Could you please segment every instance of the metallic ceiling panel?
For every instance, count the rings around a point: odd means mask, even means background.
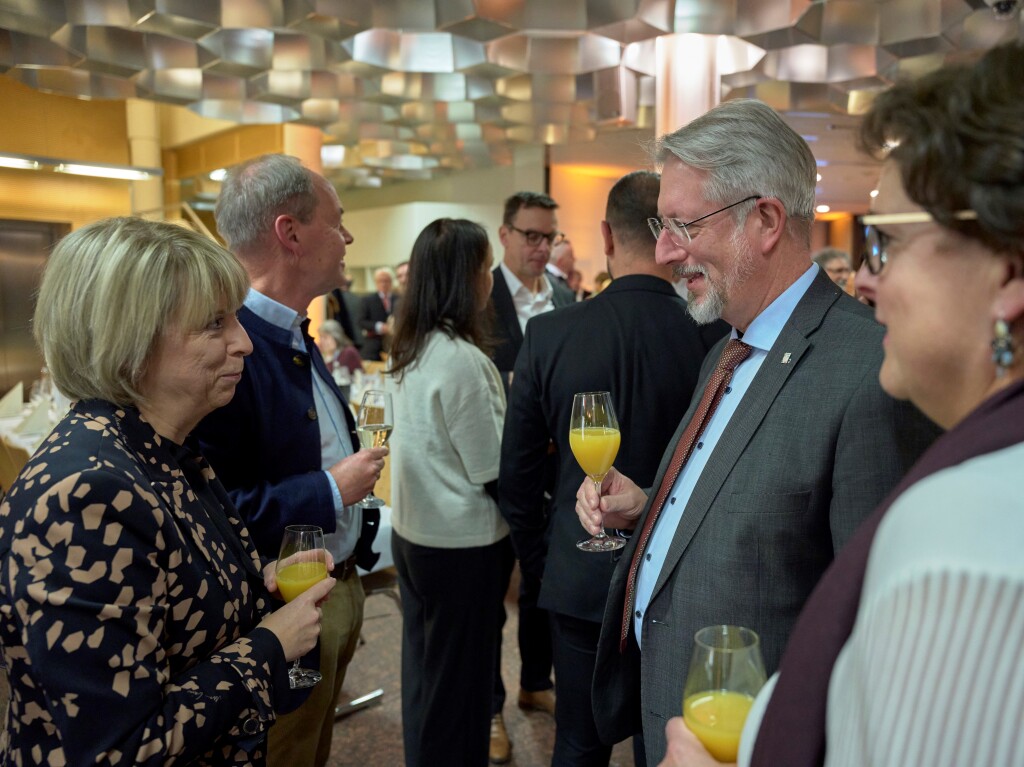
[[[674,22],[672,30],[677,33],[733,34],[736,26],[737,12],[737,0],[676,0],[674,12]]]
[[[201,68],[211,63],[214,58],[210,51],[202,47],[196,41],[152,33],[146,35],[144,40],[145,62],[146,68],[151,70],[185,68]]]
[[[201,45],[214,55],[213,61],[208,65],[208,69],[222,74],[246,77],[255,75],[272,67],[274,34],[265,29],[222,29],[200,40]]]
[[[861,83],[867,79],[876,78],[893,63],[894,57],[886,51],[873,45],[836,45],[828,48],[828,64],[827,81],[831,83]]]
[[[419,100],[428,101],[465,101],[467,97],[466,76],[459,74],[428,74],[401,72],[393,72],[381,77],[381,95],[403,101]]]
[[[144,34],[116,27],[104,26],[75,26],[67,25],[53,35],[52,40],[70,50],[82,54],[83,58],[77,67],[99,73],[122,77],[130,77],[147,67]]]
[[[248,97],[259,101],[279,104],[292,107],[298,110],[300,103],[311,96],[310,85],[310,77],[308,72],[296,70],[270,70],[248,79]]]
[[[10,31],[6,35],[8,50],[8,66],[24,69],[63,67],[73,67],[82,62],[83,54],[71,51],[51,40],[31,35]]]
[[[434,3],[430,0],[372,0],[372,26],[379,28],[391,28],[409,32],[432,31],[437,27],[437,16]]]
[[[67,22],[72,25],[89,25],[131,27],[137,20],[127,0],[65,0],[66,18]]]
[[[312,71],[310,75],[310,97],[321,99],[338,99],[345,100],[357,98],[361,95],[362,91],[361,85],[362,81],[351,75],[329,71]]]
[[[84,99],[121,99],[137,97],[137,90],[134,82],[120,78],[106,76],[78,69],[56,68],[34,68],[30,69],[14,68],[5,75],[44,92]]]
[[[809,0],[792,0],[788,2],[765,2],[761,0],[737,0],[737,14],[734,34],[760,47],[767,49],[787,47],[803,43],[813,43],[820,40],[823,3],[813,3]]]
[[[141,31],[152,32],[188,39],[196,40],[214,31],[220,23],[220,2],[208,0],[128,0],[131,15],[136,18],[135,27]]]
[[[823,82],[827,81],[828,61],[828,50],[825,46],[815,45],[798,45],[786,48],[768,51],[765,56],[763,70],[771,79],[804,82]]]
[[[340,116],[339,101],[335,98],[311,98],[303,101],[299,106],[300,115],[299,122],[319,127],[323,127],[337,122]]]
[[[371,3],[361,0],[283,0],[284,26],[330,39],[339,41],[372,27],[372,10]]]
[[[445,33],[407,33],[382,29],[371,29],[356,35],[344,44],[354,61],[389,69],[410,72],[453,72],[455,68],[455,48],[452,35]],[[483,61],[482,51],[478,61]]]
[[[596,137],[596,129],[592,127],[584,127],[550,123],[534,127],[528,126],[515,126],[507,130],[508,140],[523,143],[542,143],[547,145],[564,144],[591,141]]]
[[[526,124],[531,123],[536,125],[551,123],[585,125],[592,121],[593,117],[591,108],[584,104],[555,104],[538,102],[536,103],[524,103],[510,104],[500,108],[501,115],[507,121],[514,124]]]
[[[498,80],[495,84],[497,93],[511,100],[524,102],[535,101],[548,101],[560,103],[572,103],[577,100],[576,75],[521,74]]]
[[[203,95],[203,71],[197,67],[183,68],[164,68],[144,71],[138,78],[137,83],[142,92],[148,96],[162,101],[186,106],[201,99]],[[244,96],[244,90],[239,96]]]
[[[231,121],[242,124],[260,124],[290,122],[300,118],[300,113],[296,108],[262,102],[243,100],[227,100],[205,99],[189,106],[190,110],[204,117]]]
[[[624,67],[616,67],[594,73],[596,119],[599,124],[621,126],[636,124],[638,109],[638,76]]]
[[[66,23],[66,15],[64,3],[60,0],[0,0],[0,28],[11,31],[47,37]]]
[[[571,32],[587,28],[587,0],[526,0],[522,4],[519,26],[524,30],[551,32]]]
[[[302,34],[275,32],[273,41],[271,67],[276,70],[299,70],[322,69],[327,68],[331,62],[327,61],[327,42],[324,38]]]
[[[657,64],[656,43],[654,39],[625,45],[622,56],[622,63],[635,72],[654,77],[657,72]]]
[[[973,10],[962,0],[892,0],[880,7],[880,44],[887,50],[900,57],[910,57],[948,51],[954,47],[947,34],[947,30],[961,23]]]
[[[487,2],[476,2],[472,0],[434,0],[437,29],[455,34],[480,42],[484,42],[515,32],[516,26],[504,12],[517,3]],[[492,14],[495,9],[499,14]]]
[[[860,0],[828,0],[824,4],[821,26],[820,42],[827,45],[850,44],[877,44],[879,40],[880,5]]]
[[[262,28],[269,29],[285,27],[283,0],[211,0],[211,2],[219,3],[221,12],[220,19],[220,25],[226,29],[241,29]]]

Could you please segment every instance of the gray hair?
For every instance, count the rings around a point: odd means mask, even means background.
[[[852,263],[849,254],[845,251],[841,249],[833,247],[825,247],[812,254],[811,260],[821,268],[824,269],[826,264],[836,259],[842,259],[852,270]]]
[[[318,332],[322,335],[327,335],[333,338],[341,350],[353,344],[345,332],[341,323],[333,319],[326,319],[320,324]]]
[[[260,243],[273,226],[276,217],[285,214],[293,216],[302,223],[308,223],[314,215],[318,202],[313,172],[302,166],[297,158],[281,154],[266,154],[232,167],[225,177],[216,204],[215,215],[218,231],[232,250],[244,249]]]
[[[660,165],[673,156],[684,164],[709,173],[703,192],[707,198],[725,205],[754,194],[778,199],[783,205],[794,228],[789,232],[809,243],[810,226],[814,218],[815,192],[817,169],[816,161],[808,145],[772,108],[760,101],[751,99],[736,99],[722,103],[674,132],[661,137],[653,146],[653,158]],[[732,214],[737,222],[744,220],[753,205],[736,206]]]
[[[72,400],[99,398],[119,405],[138,404],[145,400],[139,389],[154,342],[171,325],[194,331],[208,325],[220,311],[234,312],[241,306],[249,286],[248,275],[235,257],[217,243],[180,225],[123,217],[104,219],[75,230],[59,242],[48,259],[39,292],[33,323],[34,335],[43,352],[49,370],[59,391]]]

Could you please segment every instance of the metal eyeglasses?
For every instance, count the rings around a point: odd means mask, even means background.
[[[655,239],[659,239],[663,231],[668,230],[671,241],[679,246],[687,246],[693,241],[687,227],[751,200],[759,199],[763,195],[752,195],[743,199],[700,217],[685,223],[675,218],[669,218],[663,219],[655,217],[648,218],[647,222]]]
[[[864,226],[864,261],[870,274],[879,275],[888,261],[888,247],[891,237],[877,227],[881,225],[892,225],[918,223],[926,223],[935,221],[934,217],[926,211],[883,214],[872,214],[861,217],[861,222]],[[953,218],[957,220],[977,220],[977,213],[970,209],[953,212]]]

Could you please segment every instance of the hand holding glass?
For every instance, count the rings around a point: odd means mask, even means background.
[[[683,699],[683,716],[686,724],[717,761],[724,762],[736,762],[741,732],[755,696],[767,679],[759,646],[759,638],[753,630],[737,626],[717,625],[704,628],[696,633]]]
[[[378,390],[368,390],[363,395],[357,419],[357,432],[362,449],[385,447],[392,432],[394,421],[391,394]],[[363,508],[380,508],[386,504],[371,491],[357,504]]]
[[[601,491],[601,482],[612,466],[620,445],[620,432],[609,392],[575,393],[570,420],[569,444],[577,462],[594,483],[599,499]],[[611,538],[602,530],[591,539],[578,542],[576,547],[587,552],[604,552],[618,549],[626,545],[622,538]]]
[[[286,602],[292,601],[317,582],[327,577],[326,554],[322,529],[316,526],[298,525],[286,526],[285,532],[276,566],[276,578],[278,590]],[[311,687],[319,682],[323,676],[317,671],[299,667],[300,660],[296,659],[288,672],[290,688],[301,689]]]

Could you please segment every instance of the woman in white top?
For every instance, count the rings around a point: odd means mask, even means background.
[[[388,386],[393,395],[396,427],[392,441],[392,546],[403,604],[402,699],[406,765],[486,765],[488,761],[491,695],[500,635],[499,613],[513,558],[509,532],[495,501],[505,400],[499,373],[485,352],[488,339],[487,307],[492,285],[492,256],[485,229],[468,220],[438,219],[424,228],[413,246],[406,291],[400,304],[391,350]]]
[[[863,124],[862,144],[885,159],[874,214],[864,218],[868,266],[876,275],[877,318],[887,329],[881,384],[893,397],[908,399],[947,431],[920,459],[900,485],[846,545],[809,600],[791,636],[778,673],[756,700],[741,741],[740,764],[845,767],[920,765],[1024,765],[1024,496],[1020,480],[1024,457],[1024,82],[1024,45],[1013,43],[991,50],[973,67],[951,66],[878,95]],[[668,724],[669,750],[664,765],[716,765],[678,718]]]

